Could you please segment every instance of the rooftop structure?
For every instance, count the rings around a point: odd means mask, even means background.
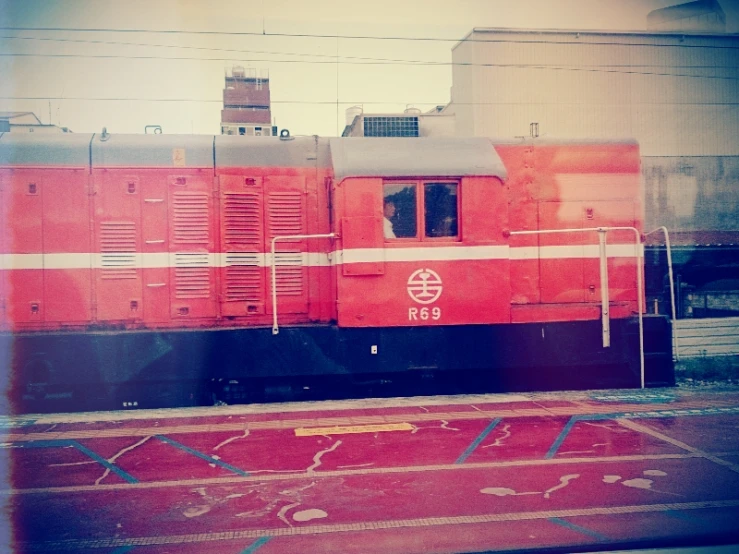
[[[223,108],[221,112],[221,134],[256,136],[271,136],[276,134],[276,128],[272,126],[269,81],[268,72],[251,69],[247,70],[240,66],[234,66],[230,72],[226,72],[223,96]]]

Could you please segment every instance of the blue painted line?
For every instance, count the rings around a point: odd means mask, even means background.
[[[252,554],[259,548],[271,540],[272,537],[261,537],[251,544],[251,545],[241,552],[241,554]]]
[[[75,446],[74,441],[70,440],[65,440],[45,440],[26,442],[20,443],[19,441],[13,444],[22,448],[58,448],[71,447]]]
[[[139,482],[138,480],[112,463],[105,459],[76,441],[68,441],[77,449],[102,465],[129,483],[133,484]]]
[[[579,533],[590,537],[600,541],[610,541],[609,538],[597,532],[590,529],[585,528],[562,519],[554,517],[555,518],[548,518],[550,522],[551,522]]]
[[[473,442],[461,455],[456,461],[455,464],[462,464],[472,453],[479,445],[500,422],[503,418],[496,418],[491,422]]]
[[[242,476],[247,477],[251,475],[245,471],[193,449],[162,435],[156,435],[156,438],[179,449],[197,457]]]
[[[576,415],[572,416],[550,448],[546,455],[545,454],[545,459],[552,459],[555,455],[557,451],[562,444],[572,428],[576,422],[582,419],[582,417]]]

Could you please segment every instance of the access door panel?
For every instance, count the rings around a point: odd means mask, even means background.
[[[540,246],[539,250],[540,264],[541,303],[563,303],[582,302],[586,300],[584,288],[584,257],[586,253],[586,244],[597,244],[597,237],[595,233],[572,232],[551,234],[543,233],[539,235]],[[539,204],[539,226],[540,230],[565,229],[582,229],[582,208],[581,202],[544,202]]]
[[[45,305],[43,301],[43,290],[42,201],[43,185],[41,177],[38,173],[22,171],[14,171],[3,188],[4,208],[8,229],[5,239],[5,247],[8,253],[5,264],[8,271],[6,277],[6,309],[10,325],[40,323],[45,320]]]
[[[213,195],[213,180],[191,175],[170,175],[168,179],[169,183],[169,235],[171,251],[170,262],[171,267],[172,297],[171,301],[172,317],[182,321],[195,318],[216,317],[215,286],[214,231],[212,227]]]
[[[262,177],[224,175],[220,177],[220,204],[221,247],[223,266],[221,282],[221,311],[223,316],[232,317],[265,314],[266,291],[265,286],[267,272],[265,268],[263,186]]]
[[[265,222],[266,250],[271,251],[272,238],[283,237],[307,234],[305,210],[306,188],[305,178],[301,176],[267,176],[264,181],[266,204]],[[308,282],[306,239],[288,239],[277,241],[275,259],[269,262],[275,264],[276,286],[278,313],[308,314]],[[269,288],[270,294],[272,290],[270,273],[270,284]]]
[[[63,323],[84,323],[92,320],[92,272],[89,191],[87,173],[80,170],[68,171],[59,170],[50,175],[44,184],[43,213],[44,273],[44,286],[46,310],[46,320]]]
[[[141,179],[136,185],[141,189],[142,231],[143,271],[143,304],[140,308],[145,321],[153,323],[167,322],[171,319],[170,308],[170,286],[168,212],[168,182],[165,175],[161,175],[158,171],[150,173],[141,173]]]
[[[101,321],[138,320],[141,315],[139,309],[142,299],[142,280],[140,248],[141,234],[140,191],[136,186],[137,180],[136,176],[117,174],[100,170],[93,175],[95,186],[94,207],[95,213],[94,230],[94,243],[97,248],[96,290],[97,310],[97,319]]]

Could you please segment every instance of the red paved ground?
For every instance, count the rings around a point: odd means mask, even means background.
[[[0,465],[5,476],[0,493],[0,508],[7,516],[7,551],[105,553],[286,553],[290,552],[393,553],[440,553],[509,550],[660,540],[711,541],[739,532],[739,392],[665,390],[536,395],[439,400],[377,401],[377,406],[351,402],[291,406],[239,407],[42,417],[4,421]]]

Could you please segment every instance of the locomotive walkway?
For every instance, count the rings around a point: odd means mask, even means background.
[[[652,389],[644,390],[419,398],[32,416],[0,419],[0,466],[4,475],[0,499],[3,551],[121,554],[200,553],[421,553],[505,551],[549,548],[585,551],[598,546],[723,543],[739,532],[739,390]]]

